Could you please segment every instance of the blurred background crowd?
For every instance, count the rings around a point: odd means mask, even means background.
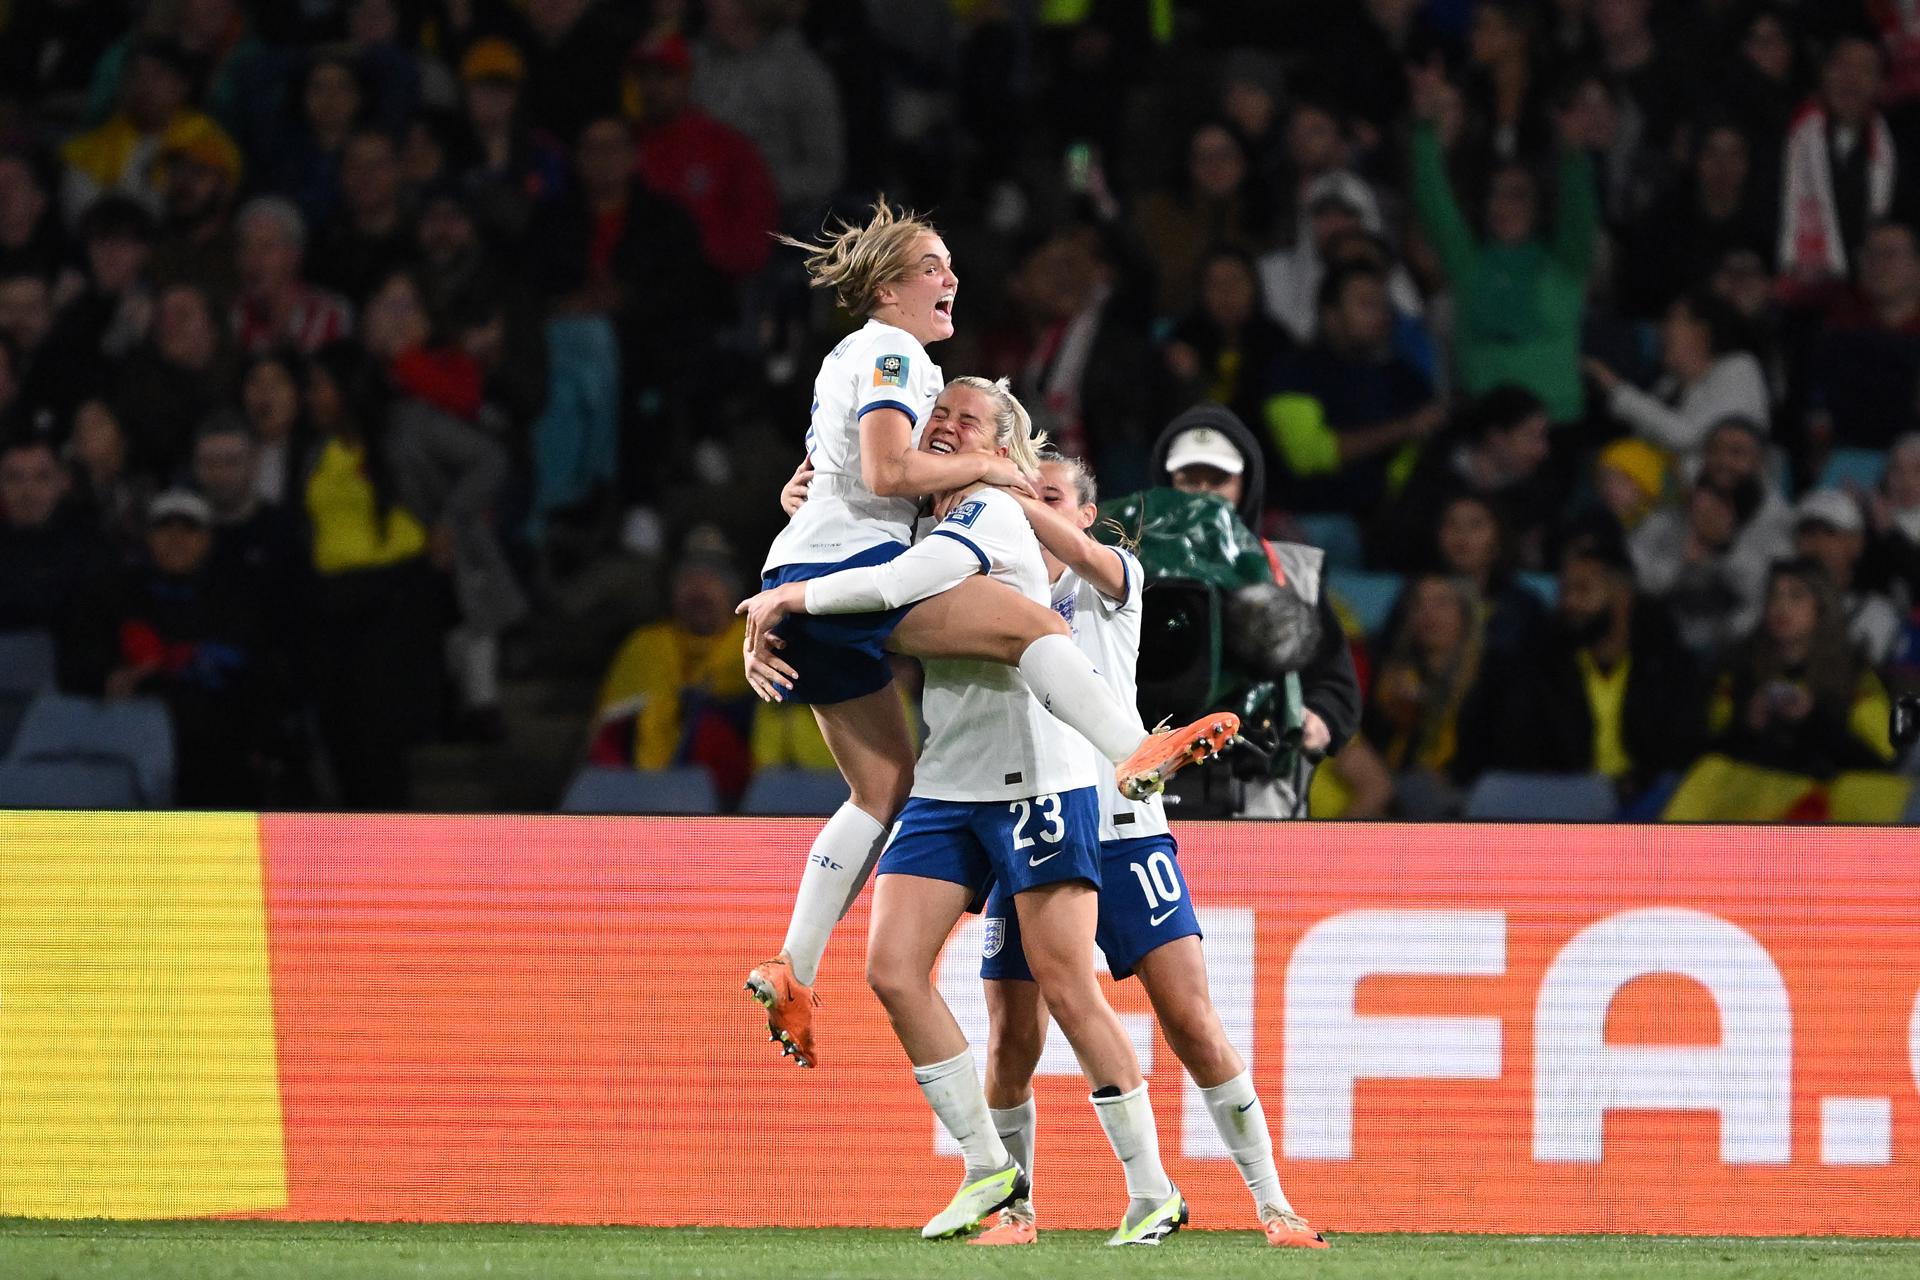
[[[816,362],[851,327],[773,241],[887,196],[934,214],[956,256],[958,336],[932,353],[949,374],[1005,375],[1065,449],[1089,458],[1109,495],[1170,482],[1152,466],[1163,426],[1201,400],[1231,408],[1259,448],[1213,478],[1263,479],[1249,512],[1265,536],[1323,547],[1363,684],[1360,728],[1315,782],[1315,816],[1492,814],[1487,778],[1585,817],[1898,817],[1913,788],[1886,731],[1888,697],[1920,681],[1920,13],[1914,0],[81,0],[77,0],[0,0],[0,632],[8,633],[0,733],[16,763],[68,721],[157,698],[171,723],[174,799],[191,806],[550,808],[576,764],[699,780],[697,806],[752,804],[754,780],[828,765],[806,713],[756,706],[741,676],[733,605],[750,587],[800,450]]]

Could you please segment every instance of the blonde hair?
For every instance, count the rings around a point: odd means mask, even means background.
[[[961,387],[975,391],[989,398],[995,406],[993,417],[996,446],[1006,450],[1009,458],[1025,473],[1036,474],[1041,460],[1040,452],[1048,443],[1047,433],[1034,431],[1028,412],[1011,391],[1008,379],[989,380],[978,376],[961,376],[948,381],[947,388]]]
[[[833,288],[838,303],[852,314],[866,316],[873,308],[879,287],[908,276],[918,257],[911,252],[916,240],[924,234],[938,234],[932,223],[914,211],[892,207],[882,193],[872,207],[872,215],[863,226],[836,219],[837,227],[823,229],[824,240],[812,243],[780,234],[775,237],[780,243],[809,251],[805,263],[813,288]]]
[[[1066,468],[1072,479],[1077,503],[1081,506],[1098,503],[1097,483],[1092,471],[1084,459],[1064,454],[1049,446],[1038,451],[1038,459],[1041,464],[1058,465]]]

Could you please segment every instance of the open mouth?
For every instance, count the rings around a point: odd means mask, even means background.
[[[933,307],[936,312],[951,319],[954,302],[954,298],[950,294],[937,300]]]
[[[951,443],[943,439],[931,441],[928,447],[928,451],[938,454],[952,454],[954,449]]]

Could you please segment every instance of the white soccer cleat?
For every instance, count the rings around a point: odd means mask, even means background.
[[[1161,1203],[1148,1200],[1132,1200],[1120,1227],[1107,1242],[1108,1246],[1157,1245],[1189,1222],[1188,1208],[1181,1193],[1175,1188],[1170,1198]]]
[[[924,1239],[947,1239],[970,1233],[987,1217],[1011,1203],[1029,1195],[1029,1180],[1016,1162],[1009,1160],[1006,1167],[963,1185],[946,1208],[924,1226],[922,1233]]]

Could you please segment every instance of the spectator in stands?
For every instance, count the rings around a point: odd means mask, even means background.
[[[1623,535],[1631,536],[1659,506],[1666,493],[1668,458],[1664,452],[1640,439],[1628,437],[1611,442],[1600,450],[1594,461],[1594,486],[1600,505],[1612,518]]]
[[[1095,228],[1071,227],[1055,233],[1039,245],[1020,266],[1008,289],[1026,311],[1038,335],[1015,381],[1025,404],[1063,452],[1088,459],[1114,492],[1145,484],[1150,473],[1144,464],[1150,438],[1160,419],[1167,395],[1165,375],[1144,331],[1130,318],[1116,294],[1116,274],[1110,245]]]
[[[1880,487],[1865,496],[1870,536],[1868,553],[1861,572],[1864,583],[1889,593],[1904,612],[1920,601],[1920,433],[1910,433],[1897,439],[1889,451],[1886,470]]]
[[[682,556],[673,575],[669,618],[634,630],[621,647],[603,680],[596,713],[596,737],[592,755],[597,762],[652,770],[693,764],[708,769],[727,807],[738,801],[750,778],[753,763],[749,747],[754,701],[738,659],[745,623],[732,612],[742,592],[740,577],[729,561],[709,549]]]
[[[1541,191],[1531,168],[1507,163],[1494,172],[1485,208],[1485,237],[1474,234],[1454,192],[1438,126],[1446,109],[1446,85],[1431,71],[1415,81],[1415,108],[1420,121],[1413,139],[1413,197],[1418,220],[1445,268],[1457,310],[1455,363],[1463,390],[1476,396],[1508,382],[1527,388],[1543,401],[1553,423],[1572,422],[1583,412],[1578,362],[1581,320],[1593,260],[1599,213],[1591,161],[1570,137],[1562,140],[1555,219],[1550,242],[1540,236]]]
[[[200,135],[223,133],[211,118],[189,106],[195,73],[187,53],[175,40],[149,36],[131,50],[117,111],[100,127],[72,138],[60,150],[67,169],[63,201],[70,217],[77,217],[102,193],[117,190],[158,209],[160,191],[154,180],[155,162],[166,149],[189,143]]]
[[[488,38],[474,42],[460,61],[465,130],[450,164],[475,199],[477,214],[489,232],[505,244],[519,243],[536,210],[557,198],[569,180],[565,148],[527,121],[522,100],[527,66],[520,50],[504,39]]]
[[[1857,292],[1835,309],[1816,341],[1808,377],[1808,395],[1812,416],[1809,444],[1818,454],[1830,445],[1881,450],[1897,436],[1920,425],[1915,402],[1920,393],[1920,238],[1910,223],[1881,220],[1870,229],[1861,250]]]
[[[175,41],[205,88],[203,99],[208,110],[228,125],[242,119],[254,104],[248,95],[260,91],[262,61],[268,57],[267,47],[255,36],[241,0],[194,0],[154,12],[149,31]],[[138,51],[145,34],[138,28],[107,49],[93,69],[89,92],[88,115],[94,119],[106,116],[120,97],[131,56]]]
[[[118,663],[104,684],[108,697],[151,696],[163,700],[171,714],[176,764],[176,800],[184,807],[254,808],[260,803],[264,729],[273,721],[265,706],[264,639],[257,601],[238,584],[211,571],[212,516],[205,500],[187,490],[170,490],[153,499],[147,511],[146,555],[127,582],[118,616]]]
[[[382,279],[411,260],[414,248],[413,232],[402,197],[400,159],[395,138],[379,129],[360,128],[349,135],[340,152],[341,217],[334,220],[312,250],[310,274],[315,283],[348,298],[362,298]]]
[[[0,279],[23,274],[50,277],[66,257],[59,222],[52,197],[53,177],[45,160],[38,153],[16,146],[0,149]]]
[[[311,532],[313,580],[306,665],[322,741],[341,804],[349,808],[404,809],[410,789],[408,750],[428,733],[439,699],[439,592],[429,552],[442,565],[450,562],[450,538],[430,534],[434,514],[417,509],[405,483],[390,424],[389,394],[378,366],[351,342],[337,341],[318,351],[306,377],[306,407],[319,444],[303,482],[302,500]]]
[[[1244,420],[1259,421],[1275,369],[1292,345],[1284,330],[1268,315],[1262,303],[1260,281],[1253,259],[1242,250],[1218,247],[1202,260],[1198,306],[1177,324],[1163,354],[1182,402],[1209,400],[1225,404]]]
[[[43,630],[54,635],[59,683],[68,692],[94,694],[100,690],[111,660],[111,584],[115,558],[95,526],[78,517],[66,503],[71,479],[50,442],[43,437],[24,437],[0,445],[0,605],[0,631]]]
[[[196,282],[179,281],[159,290],[149,340],[129,357],[117,380],[116,400],[129,423],[134,463],[140,470],[168,479],[186,462],[195,428],[223,399],[230,372],[223,335],[207,290]]]
[[[1562,554],[1557,613],[1543,644],[1519,654],[1500,695],[1499,727],[1493,743],[1493,762],[1498,768],[1541,773],[1599,773],[1614,782],[1627,802],[1657,789],[1661,779],[1686,767],[1705,740],[1705,687],[1664,608],[1636,592],[1633,568],[1617,535],[1588,533],[1572,539]]]
[[[1373,541],[1375,561],[1403,571],[1422,570],[1421,554],[1447,500],[1457,492],[1470,492],[1487,499],[1499,508],[1519,567],[1536,567],[1543,563],[1545,533],[1558,515],[1539,476],[1550,450],[1547,410],[1539,398],[1522,387],[1507,385],[1493,389],[1465,407],[1452,429],[1427,443],[1400,493],[1375,526]]]
[[[255,355],[284,344],[309,354],[350,332],[352,317],[347,303],[337,295],[318,288],[303,279],[302,266],[307,239],[307,225],[296,205],[279,197],[258,197],[242,208],[236,220],[236,269],[241,291],[233,304],[231,322],[238,348],[245,355]]]
[[[1703,288],[1728,252],[1738,249],[1770,254],[1774,243],[1770,201],[1759,195],[1749,138],[1734,121],[1724,119],[1704,127],[1694,145],[1691,166],[1686,175],[1635,220],[1621,256],[1622,304],[1630,314],[1644,318],[1662,315],[1686,292]]]
[[[1769,575],[1761,624],[1731,655],[1718,684],[1710,712],[1711,724],[1718,734],[1717,749],[1734,760],[1822,779],[1843,770],[1884,768],[1894,756],[1887,739],[1888,697],[1879,679],[1854,652],[1836,588],[1818,565],[1800,559],[1778,564]]]
[[[1670,306],[1661,331],[1662,379],[1651,394],[1632,385],[1599,360],[1589,358],[1585,363],[1589,375],[1605,395],[1609,411],[1636,434],[1674,454],[1682,475],[1692,474],[1709,430],[1727,417],[1739,417],[1766,429],[1771,417],[1771,398],[1761,364],[1742,344],[1742,320],[1732,306],[1708,291],[1698,290]]]
[[[1279,497],[1291,510],[1344,511],[1372,519],[1387,492],[1389,473],[1396,467],[1410,467],[1420,444],[1445,423],[1447,415],[1426,378],[1393,350],[1393,313],[1385,278],[1367,267],[1347,267],[1325,277],[1320,296],[1320,335],[1313,345],[1280,361],[1263,414],[1273,447],[1275,474],[1285,478]]]
[[[320,50],[309,59],[288,96],[287,108],[279,127],[263,126],[263,136],[250,151],[253,169],[264,177],[267,189],[291,200],[308,228],[329,225],[339,206],[338,170],[341,151],[356,125],[368,116],[370,94],[358,64],[348,51],[336,47]]]
[[[93,398],[83,401],[75,411],[65,452],[72,481],[71,500],[78,516],[98,530],[117,548],[130,550],[143,544],[147,521],[147,504],[156,490],[150,474],[131,470],[128,442],[119,417],[107,400]]]
[[[706,0],[706,29],[693,50],[692,100],[715,118],[751,139],[766,162],[788,221],[811,218],[836,192],[846,171],[845,142],[839,91],[829,70],[786,17],[787,9],[776,0]]]
[[[575,139],[590,120],[619,113],[620,69],[640,33],[635,8],[609,0],[536,0],[525,7],[533,41],[522,50],[528,63],[523,105],[527,119],[561,139]]]
[[[1671,608],[1687,648],[1709,661],[1753,628],[1761,612],[1769,566],[1791,550],[1792,511],[1756,474],[1735,480],[1704,462],[1700,476],[1679,505],[1654,514],[1635,532],[1630,548],[1641,587]],[[1723,424],[1709,442],[1725,433],[1722,447],[1730,456],[1739,450],[1739,434],[1754,435],[1750,427]]]
[[[1475,779],[1492,747],[1490,688],[1482,679],[1485,614],[1471,583],[1435,574],[1419,577],[1408,585],[1405,621],[1376,676],[1361,728],[1394,777],[1395,809],[1403,818],[1426,820],[1458,814],[1465,788]]]
[[[231,410],[212,415],[194,442],[191,466],[194,487],[208,505],[212,534],[210,570],[241,589],[258,607],[268,638],[276,645],[291,646],[296,637],[298,602],[296,591],[306,583],[306,549],[296,516],[280,503],[262,500],[258,478],[260,447],[243,416]]]
[[[1329,270],[1335,265],[1335,245],[1352,237],[1376,237],[1383,226],[1376,207],[1370,218],[1356,193],[1339,185],[1349,174],[1333,174],[1303,190],[1305,206],[1298,235],[1291,246],[1271,251],[1259,259],[1262,283],[1267,293],[1268,309],[1296,342],[1309,343],[1319,332],[1319,294]],[[1387,252],[1378,267],[1387,277],[1397,313],[1417,315],[1422,305],[1416,284]],[[1351,261],[1352,253],[1339,256]]]
[[[55,317],[51,280],[32,272],[0,277],[0,338],[11,343],[15,379],[18,385],[16,414],[26,420],[41,419],[37,430],[45,430],[64,405],[71,388],[73,371],[57,358],[48,343]]]
[[[152,264],[154,278],[161,284],[187,279],[225,294],[235,285],[232,216],[244,171],[239,150],[226,135],[203,131],[199,136],[169,144],[160,157],[158,176],[161,198],[161,229]]]
[[[1796,506],[1794,554],[1823,568],[1837,593],[1849,638],[1868,665],[1879,669],[1889,658],[1902,623],[1888,596],[1863,585],[1859,573],[1866,548],[1865,521],[1859,502],[1842,490],[1827,488],[1805,493]]]
[[[772,250],[771,234],[780,224],[780,207],[772,173],[752,140],[693,103],[691,96],[693,55],[685,39],[677,33],[652,36],[634,49],[632,65],[637,78],[641,114],[636,134],[637,171],[650,187],[679,201],[699,226],[703,251],[710,266],[737,284],[765,267]]]
[[[109,195],[96,200],[80,221],[81,273],[64,277],[58,295],[61,301],[47,340],[42,364],[48,377],[41,385],[52,402],[63,410],[104,379],[106,372],[145,339],[155,302],[148,270],[155,220],[143,207],[123,196]]]
[[[255,471],[256,492],[262,501],[291,509],[301,507],[303,475],[313,444],[304,416],[304,363],[295,352],[279,349],[252,357],[242,368],[238,381],[240,411],[256,444]]]
[[[1852,271],[1854,253],[1865,238],[1868,227],[1900,205],[1901,159],[1894,135],[1876,106],[1882,83],[1882,54],[1866,35],[1846,34],[1832,42],[1822,66],[1818,97],[1796,118],[1785,140],[1781,225],[1778,250],[1780,270],[1789,281],[1804,286],[1845,279]]]
[[[1480,495],[1461,491],[1446,501],[1431,537],[1434,571],[1471,583],[1485,611],[1485,651],[1489,656],[1506,657],[1527,653],[1538,638],[1546,613],[1537,594],[1516,580],[1508,537],[1495,504]]]
[[[1193,306],[1199,264],[1205,251],[1216,245],[1228,245],[1258,256],[1269,247],[1271,216],[1268,194],[1257,186],[1242,143],[1227,124],[1211,120],[1198,126],[1188,138],[1183,166],[1174,181],[1145,195],[1136,208],[1131,229],[1153,264],[1157,284],[1156,309],[1160,315],[1181,315]]]

